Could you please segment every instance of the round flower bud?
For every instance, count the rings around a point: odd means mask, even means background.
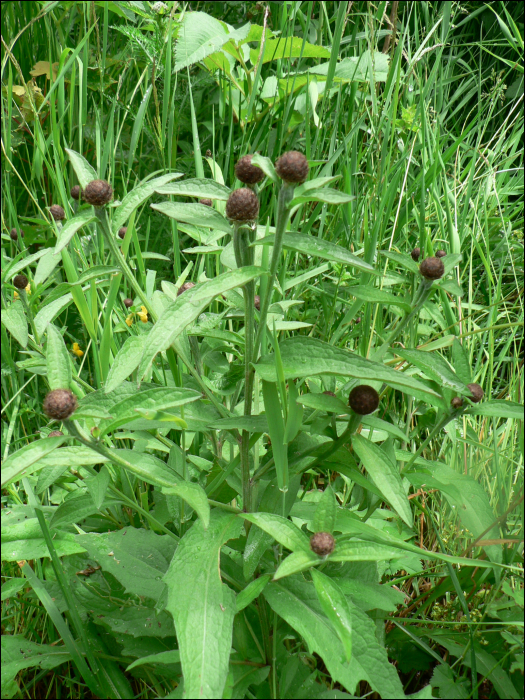
[[[463,398],[459,396],[457,396],[452,398],[451,402],[451,406],[455,411],[463,406]]]
[[[29,283],[28,277],[23,274],[19,274],[15,276],[13,280],[13,284],[17,289],[22,290],[26,288]]]
[[[113,193],[112,187],[107,181],[98,179],[90,182],[82,192],[82,197],[85,202],[94,206],[99,207],[109,203],[112,197]]]
[[[189,281],[190,282],[186,282],[178,289],[177,294],[177,296],[179,296],[186,291],[196,285],[193,282]]]
[[[275,169],[278,176],[286,182],[296,184],[304,182],[307,178],[309,170],[308,162],[306,158],[302,153],[295,151],[290,151],[283,154],[275,163]]]
[[[479,403],[483,399],[484,393],[482,388],[479,384],[475,383],[471,383],[467,385],[467,386],[471,393],[470,400],[474,403]]]
[[[118,237],[123,240],[125,238],[127,230],[127,227],[121,227],[118,232]]]
[[[411,256],[414,261],[417,262],[419,259],[421,255],[421,251],[420,247],[415,247],[411,252]]]
[[[259,295],[255,295],[254,300],[254,305],[256,309],[260,311],[260,297]]]
[[[124,304],[126,308],[131,308],[129,307],[133,306],[133,300],[129,298],[125,298],[123,301]]]
[[[49,211],[51,215],[55,221],[60,221],[65,219],[65,212],[63,208],[59,205],[52,205],[49,209]]]
[[[444,250],[438,250],[437,252],[436,250],[435,256],[438,258],[442,258],[446,256],[446,251]]]
[[[48,393],[43,404],[43,409],[48,417],[58,420],[63,420],[67,419],[73,414],[77,407],[77,400],[75,395],[68,389],[57,389]]]
[[[18,232],[16,228],[12,228],[10,232],[10,236],[11,240],[16,241],[18,240],[18,235],[20,235],[23,239],[24,235],[24,233],[20,228]]]
[[[245,155],[239,159],[235,166],[235,175],[243,183],[252,185],[261,181],[264,177],[264,172],[258,167],[251,164],[253,156],[251,155]]]
[[[422,261],[419,268],[422,276],[431,281],[439,279],[443,276],[445,271],[444,264],[439,258],[435,257],[428,257]]]
[[[250,188],[240,188],[231,193],[226,204],[225,214],[228,219],[235,221],[251,221],[257,218],[259,211],[259,201],[256,194]]]
[[[334,551],[335,543],[334,537],[329,532],[316,532],[310,539],[310,547],[312,551],[320,556],[326,557]]]
[[[363,415],[367,415],[374,412],[379,407],[379,396],[376,390],[370,386],[366,385],[360,385],[352,389],[349,396],[349,405],[356,414]]]
[[[213,203],[211,199],[207,198],[202,198],[198,200],[198,204],[199,203],[206,206],[211,207],[213,206]]]
[[[80,185],[76,185],[71,188],[70,194],[72,198],[78,201],[80,198],[81,194]]]

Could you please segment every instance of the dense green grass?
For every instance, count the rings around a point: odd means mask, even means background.
[[[312,566],[257,591],[233,622],[233,641],[207,661],[228,673],[200,696],[206,697],[394,697],[396,691],[428,697],[523,697],[523,427],[519,409],[523,393],[523,13],[519,3],[169,3],[7,2],[2,12],[2,454],[7,461],[4,488],[3,628],[6,664],[4,696],[182,697],[181,673],[191,676],[183,646],[198,637],[198,624],[181,620],[175,597],[198,589],[198,562],[185,581],[181,544],[203,537],[202,521],[213,514],[209,533],[251,501],[250,511],[288,516],[307,534],[329,527],[331,509],[347,519],[337,542],[353,537],[383,547],[386,536],[419,546],[357,562]],[[166,202],[196,202],[195,198],[151,192],[120,224],[128,227],[123,241],[115,237],[120,201],[148,180],[179,173],[172,186],[199,177],[236,189],[235,164],[242,155],[256,152],[272,162],[289,149],[305,153],[314,178],[337,178],[326,185],[342,194],[339,205],[306,197],[292,208],[288,229],[308,237],[321,253],[305,254],[291,244],[282,249],[272,296],[268,296],[268,274],[231,290],[235,258],[228,234],[161,213]],[[318,620],[310,637],[291,613],[311,590],[318,608],[334,579],[352,611],[354,661],[362,644],[372,659],[375,643],[383,655],[348,677],[335,649],[315,648]],[[231,533],[216,545],[213,574],[221,550],[222,610],[247,586],[266,583],[291,546],[273,533],[247,577],[247,551],[262,529],[232,516]],[[281,373],[291,337],[303,338],[306,362],[317,339],[418,381],[445,401],[424,400],[378,377],[313,371]],[[97,442],[97,460],[81,458],[118,401],[142,380],[142,392],[169,386],[174,393],[197,389],[203,398],[177,410],[180,423],[165,429],[157,412],[154,430],[120,425]],[[189,316],[186,330],[162,348],[150,367],[134,365],[119,380],[117,370],[129,361],[121,348],[168,333],[178,318],[161,321],[183,281],[203,282],[225,274],[225,283],[200,316]],[[246,405],[245,363],[253,321],[244,301],[254,292],[273,302],[260,353],[270,356],[276,382],[255,372],[252,414],[280,417],[284,424],[241,434]],[[155,577],[149,606],[141,607],[147,594],[106,566],[107,552],[123,545],[108,535],[106,552],[87,548],[90,534],[136,535],[137,566],[146,566],[151,548],[163,574],[173,557],[168,596]],[[357,379],[368,379],[382,394],[378,419],[362,426],[363,443],[344,433],[347,416],[294,400],[332,390],[345,402]],[[89,616],[95,598],[90,581],[102,597],[135,607],[156,625],[176,626],[177,635],[142,637],[143,617],[127,617],[136,637]],[[417,296],[419,276],[409,252],[418,245],[426,257],[445,249],[449,268],[417,315],[402,325]],[[114,201],[105,209],[82,208],[69,194],[88,167],[113,185]],[[80,401],[80,421],[51,422],[41,408],[45,396],[64,377]],[[442,385],[442,366],[455,373],[456,388],[472,382],[482,385],[488,409],[448,412],[453,384]],[[268,176],[259,187],[259,239],[279,228],[278,185]],[[59,244],[64,230],[48,213],[52,204],[62,205],[68,221],[86,211],[86,218],[54,259],[37,256]],[[391,486],[372,472],[379,458],[382,471],[392,466],[411,513],[410,524],[385,494]],[[240,33],[209,51],[197,33],[213,26],[215,17]],[[68,435],[66,452],[23,458],[59,427]],[[381,584],[392,596],[383,608],[359,597],[359,588]],[[268,592],[291,580],[297,601],[284,611]],[[182,491],[165,494],[159,462],[179,475]],[[13,274],[27,274],[32,288],[14,302]],[[175,655],[126,670],[135,659],[176,649]],[[272,249],[256,245],[255,264],[269,270]],[[328,255],[329,242],[356,256],[361,264]],[[344,651],[347,632],[334,622],[334,638]],[[226,195],[216,196],[214,210],[223,215]],[[390,690],[375,677],[395,675]],[[285,439],[295,418],[302,431]],[[378,450],[369,462],[358,447]],[[291,485],[287,498],[279,492],[288,477]],[[448,557],[472,557],[472,567]],[[29,660],[16,666],[20,646]],[[247,44],[240,28],[252,22]],[[9,234],[13,228],[25,233],[14,242]],[[214,423],[234,415],[231,427]],[[47,661],[39,666],[39,644]]]

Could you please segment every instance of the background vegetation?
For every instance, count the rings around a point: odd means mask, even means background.
[[[210,395],[235,417],[243,414],[244,301],[240,292],[226,288],[181,336],[179,357],[162,352],[144,375],[145,388],[176,387],[208,392],[208,399],[178,410],[187,428],[164,427],[159,413],[109,433],[101,441],[112,454],[123,446],[148,470],[154,454],[187,483],[206,490],[208,511],[109,461],[87,456],[71,431],[62,449],[24,461],[23,447],[33,448],[60,426],[43,415],[42,402],[59,373],[66,372],[84,410],[82,425],[94,438],[116,401],[104,403],[109,384],[117,394],[142,378],[122,347],[151,333],[161,293],[172,303],[183,281],[204,282],[236,267],[226,232],[164,215],[163,203],[182,199],[150,189],[127,219],[122,251],[149,306],[144,306],[89,207],[84,209],[69,195],[86,163],[114,188],[111,222],[119,221],[119,204],[137,186],[176,173],[238,188],[233,167],[240,156],[255,152],[274,161],[286,150],[301,150],[310,162],[310,178],[338,178],[329,184],[347,197],[300,201],[292,213],[290,229],[311,237],[321,254],[283,250],[263,353],[276,353],[288,337],[314,338],[399,370],[451,401],[454,387],[480,383],[492,409],[469,410],[445,425],[441,406],[382,385],[380,411],[360,432],[401,470],[412,521],[405,523],[349,443],[322,461],[302,462],[289,475],[297,490],[284,509],[303,532],[331,520],[316,505],[374,525],[379,545],[396,540],[399,555],[322,566],[325,577],[335,579],[355,612],[351,679],[334,649],[319,647],[320,612],[301,621],[264,591],[283,554],[283,540],[260,540],[260,559],[247,565],[247,537],[234,527],[220,557],[222,582],[238,595],[231,654],[224,681],[202,692],[201,697],[426,697],[523,697],[523,426],[521,420],[523,348],[523,14],[520,2],[383,2],[5,2],[2,9],[2,451],[7,474],[3,480],[2,697],[182,697],[181,639],[160,581],[179,541],[212,513],[212,524],[243,507],[237,442],[228,425],[216,426]],[[448,276],[391,348],[379,349],[410,306],[418,274],[409,254],[416,245],[428,256],[445,249]],[[253,430],[252,471],[260,476],[254,498],[259,510],[282,515],[274,446],[267,429]],[[344,426],[339,414],[313,402],[303,414],[308,439],[336,440]],[[296,384],[301,396],[333,391],[345,402],[356,379],[314,371]],[[259,238],[275,227],[277,188],[268,177],[259,189]],[[73,224],[59,256],[46,256],[66,236],[47,208],[60,204]],[[314,588],[309,569],[285,579],[299,602]],[[336,244],[375,268],[376,275],[328,254],[326,243]],[[119,551],[134,573],[124,580],[106,563],[109,552]],[[16,303],[12,277],[23,271],[31,286]],[[433,558],[426,553],[476,558],[476,568]],[[257,378],[253,414],[263,414],[267,400]],[[177,583],[180,595],[198,580],[190,567]],[[276,382],[285,415],[293,383]],[[144,564],[156,556],[157,577],[148,578],[132,557]],[[257,246],[256,263],[268,266],[268,246]],[[288,460],[304,452],[310,443],[290,444]],[[441,367],[456,370],[452,385],[444,383]],[[130,550],[123,550],[116,533],[130,534]],[[403,348],[424,350],[429,359],[403,354]],[[88,537],[106,533],[102,550]],[[180,357],[191,357],[192,372]]]

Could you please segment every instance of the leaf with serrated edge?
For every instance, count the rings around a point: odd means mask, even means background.
[[[205,532],[202,520],[195,521],[181,539],[169,568],[163,579],[168,589],[167,608],[174,620],[184,680],[184,695],[189,698],[222,698],[227,678],[232,641],[233,622],[236,611],[234,592],[221,581],[218,560],[221,546],[230,539],[238,537],[242,529],[242,520],[231,514],[215,509],[211,514],[209,528]]]
[[[121,347],[114,359],[106,381],[105,389],[105,393],[109,393],[118,387],[138,366],[143,352],[146,336],[130,336]]]
[[[413,520],[411,508],[403,486],[400,474],[396,464],[392,463],[386,453],[381,447],[359,435],[354,435],[352,439],[352,446],[362,462],[376,487],[380,490],[385,499],[389,503],[408,526],[412,528]]]

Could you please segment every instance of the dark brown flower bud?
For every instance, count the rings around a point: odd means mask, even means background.
[[[479,403],[483,399],[484,393],[483,389],[479,384],[475,383],[471,383],[467,385],[467,386],[471,393],[470,400],[474,403]]]
[[[126,308],[131,308],[129,307],[133,306],[133,300],[129,298],[125,298],[123,301],[124,304]]]
[[[451,406],[455,411],[463,406],[463,398],[459,396],[457,396],[452,398],[451,402]]]
[[[243,183],[252,185],[261,181],[264,177],[264,172],[258,167],[250,164],[254,155],[245,155],[239,159],[235,166],[235,175]]]
[[[16,288],[20,290],[24,290],[27,286],[29,283],[28,277],[23,274],[19,274],[15,276],[13,280],[13,284]]]
[[[255,295],[254,300],[254,305],[256,309],[260,311],[260,297],[259,295]]]
[[[334,551],[335,543],[334,537],[329,532],[317,532],[310,539],[310,547],[313,552],[324,557],[329,555]]]
[[[211,199],[207,198],[202,198],[198,200],[198,204],[199,203],[206,206],[211,207],[213,206],[213,203]]]
[[[123,240],[125,238],[127,230],[127,227],[121,227],[118,232],[118,237]]]
[[[109,203],[112,197],[113,193],[112,187],[107,181],[98,179],[90,182],[86,187],[82,193],[82,197],[85,202],[94,206],[99,207]]]
[[[444,264],[439,258],[435,257],[428,257],[422,261],[419,268],[422,276],[431,281],[439,279],[443,276],[445,271]]]
[[[435,256],[438,258],[442,258],[446,256],[446,251],[444,250],[438,250],[437,252],[436,250]]]
[[[235,221],[251,221],[257,218],[259,210],[259,201],[256,194],[250,188],[240,188],[231,193],[226,204],[225,214],[228,219]]]
[[[186,282],[178,289],[177,294],[177,296],[179,296],[186,291],[196,285],[193,282],[189,281],[190,282]]]
[[[328,390],[323,392],[323,395],[328,395],[334,397],[336,397],[336,394],[333,392]]]
[[[49,211],[51,215],[55,221],[60,221],[65,219],[65,212],[63,208],[59,205],[52,205],[49,209]]]
[[[59,437],[64,435],[64,433],[62,431],[58,430],[53,430],[55,431],[51,431],[48,435],[48,437]]]
[[[278,176],[286,182],[296,184],[304,182],[307,178],[309,170],[308,162],[306,158],[302,153],[295,151],[290,151],[283,154],[275,163],[275,169]]]
[[[71,188],[70,194],[72,198],[78,201],[80,198],[81,194],[80,185],[76,185]]]
[[[421,251],[420,247],[415,247],[411,252],[411,256],[414,261],[417,263],[421,255]]]
[[[212,153],[210,149],[207,149],[206,152],[206,156],[211,158],[212,157]]]
[[[18,235],[20,235],[23,239],[24,235],[24,233],[20,228],[18,232],[16,228],[12,228],[10,232],[10,236],[11,240],[16,241],[18,240]]]
[[[379,405],[379,396],[376,390],[370,386],[366,385],[360,385],[352,389],[349,396],[349,405],[356,414],[363,415],[367,415],[375,411]]]
[[[75,395],[68,389],[57,389],[48,393],[43,404],[43,409],[48,417],[58,420],[63,420],[67,419],[73,414],[77,407],[77,400]]]

